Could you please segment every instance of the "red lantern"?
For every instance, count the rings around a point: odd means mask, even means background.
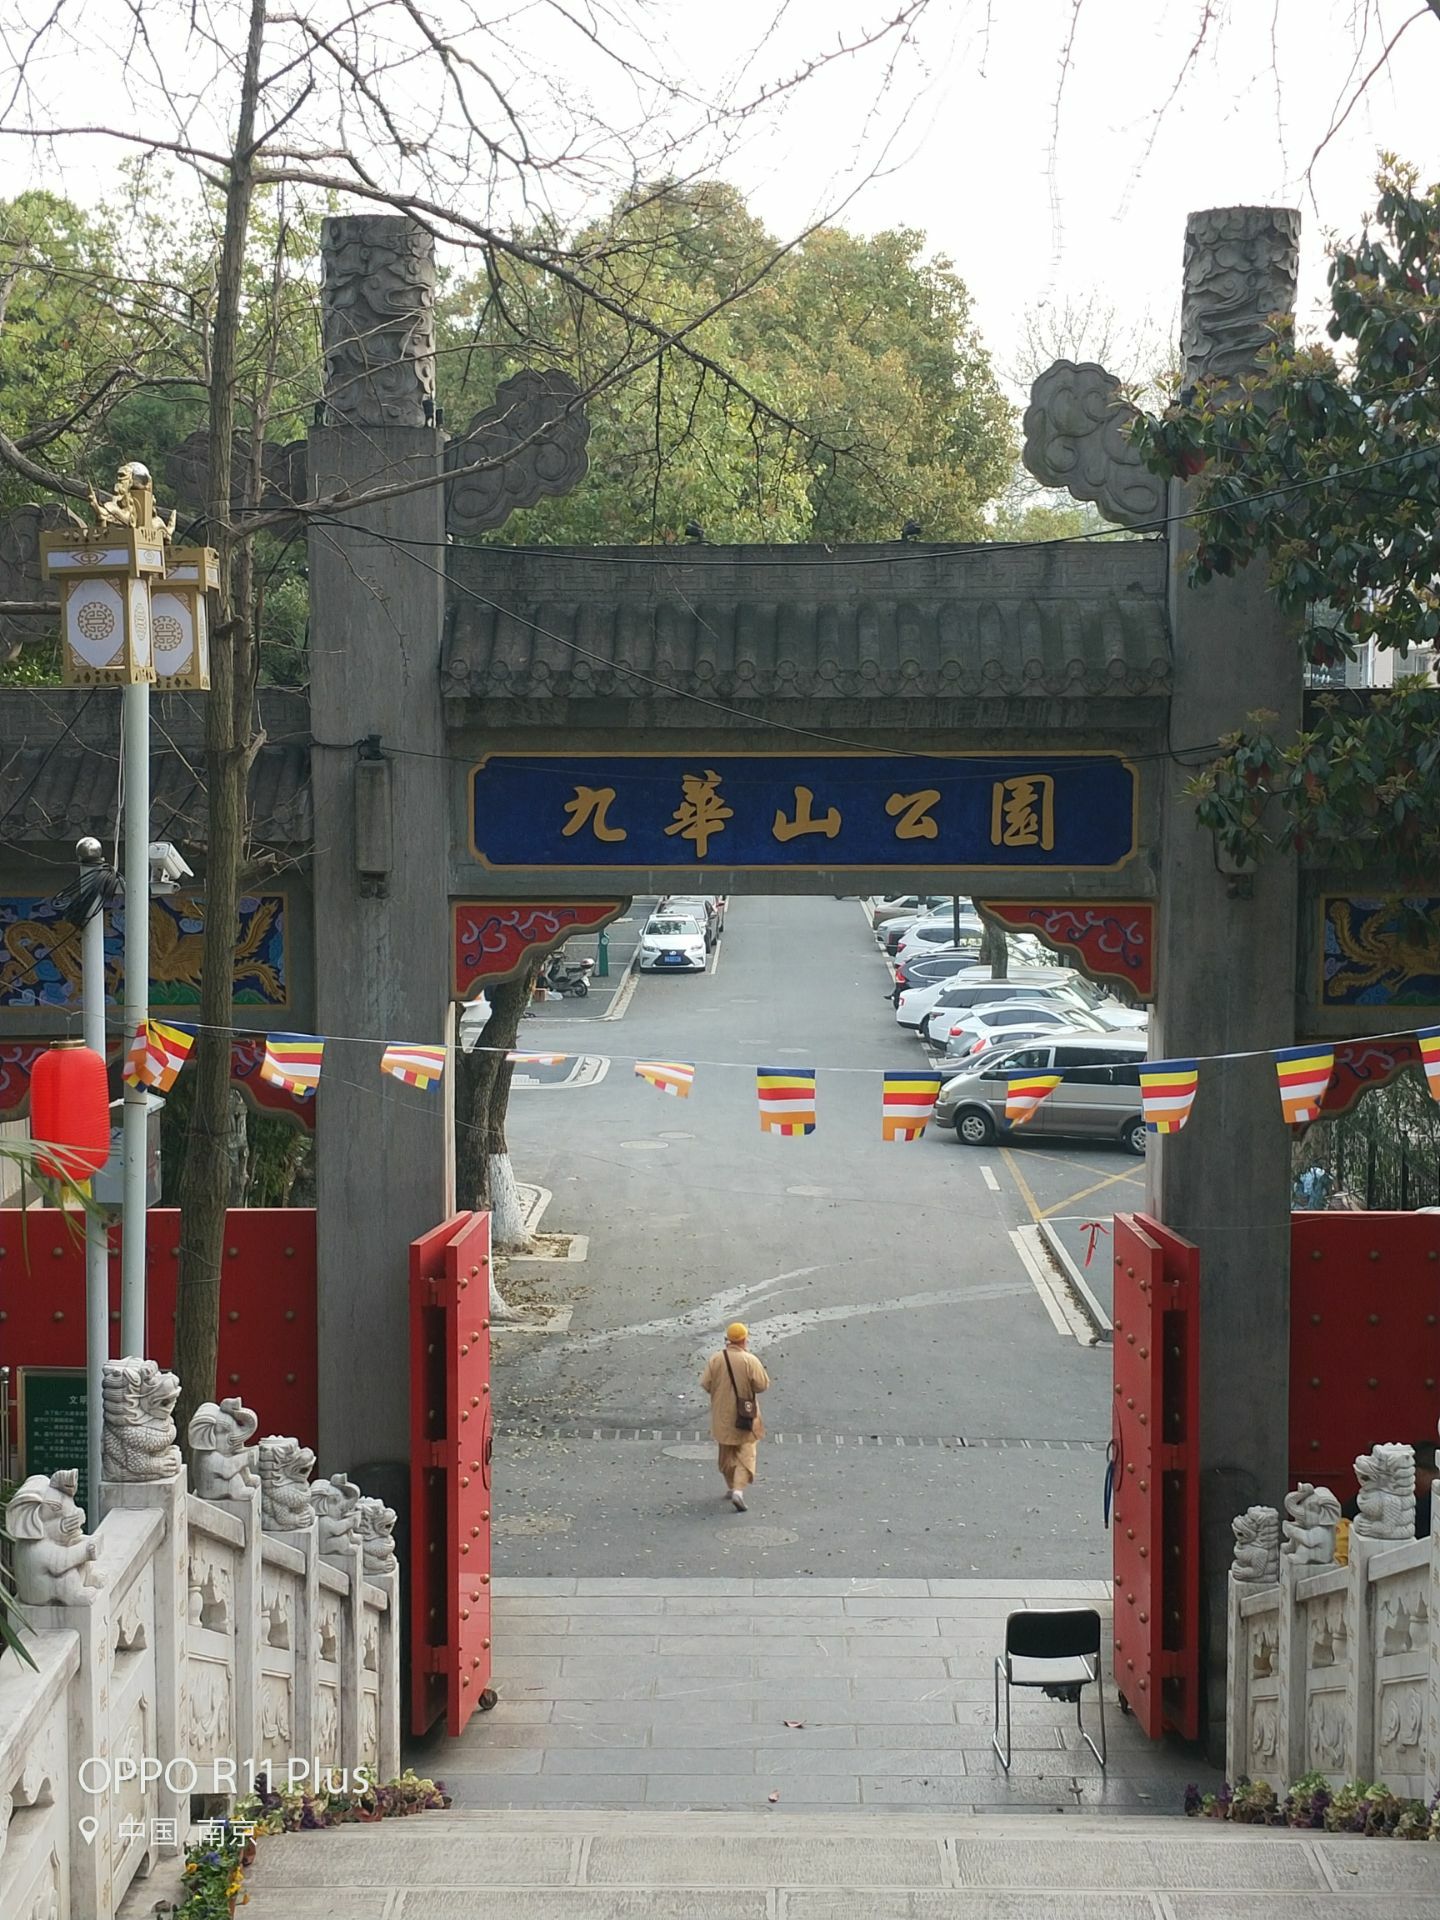
[[[37,1156],[37,1171],[50,1178],[66,1177],[78,1183],[87,1180],[102,1168],[109,1157],[111,1135],[107,1068],[99,1054],[75,1040],[56,1043],[35,1060],[30,1079],[31,1135],[36,1142],[53,1150]]]

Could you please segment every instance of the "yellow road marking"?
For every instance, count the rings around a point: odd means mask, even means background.
[[[1044,1217],[1050,1217],[1105,1188],[1124,1181],[1134,1180],[1135,1176],[1123,1172],[1110,1175],[1075,1193],[1045,1209]]]
[[[1071,1156],[1052,1155],[1033,1148],[1027,1150],[1027,1158],[1040,1159],[1075,1170],[1101,1175],[1105,1172],[1105,1168],[1076,1160]],[[1138,1175],[1127,1172],[1113,1177],[1135,1180],[1137,1184],[1143,1184]]]
[[[1000,1147],[1000,1154],[1030,1212],[1033,1221],[1038,1224],[1044,1216],[1027,1181],[1021,1171],[1011,1150],[1005,1147]]]

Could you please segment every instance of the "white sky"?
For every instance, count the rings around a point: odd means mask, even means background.
[[[1004,374],[1026,313],[1099,294],[1129,322],[1173,339],[1186,211],[1238,202],[1300,205],[1305,220],[1301,312],[1322,300],[1326,232],[1353,233],[1371,199],[1379,149],[1416,161],[1426,181],[1440,174],[1435,103],[1440,97],[1440,20],[1420,0],[1132,0],[930,0],[913,50],[877,107],[882,50],[835,62],[750,125],[721,168],[777,233],[788,237],[834,207],[884,158],[884,175],[860,186],[840,217],[862,232],[900,224],[925,229],[932,252],[947,254],[972,290],[982,332]],[[742,95],[896,13],[898,0],[569,0],[571,19],[593,17],[605,36],[669,78],[689,78],[700,100],[723,98],[731,82]],[[505,79],[527,106],[588,97],[612,126],[633,127],[649,108],[642,83],[623,78],[565,18],[563,0],[429,0],[430,9],[454,32],[467,16],[500,23],[516,44]],[[64,34],[33,67],[35,98],[4,89],[4,120],[85,123],[112,110],[119,125],[148,125],[142,67],[127,27],[107,36],[128,62],[107,61],[82,30],[98,0],[72,0],[63,13]],[[0,151],[10,190],[24,173],[86,200],[107,189],[115,145],[82,138],[42,149],[7,140]],[[227,119],[230,72],[212,90],[170,34],[181,0],[146,10],[178,57],[168,63],[160,126],[185,91],[199,138],[207,113]],[[1407,18],[1412,23],[1306,181],[1306,170],[1335,113]],[[0,66],[26,52],[30,26],[51,16],[53,0],[12,0],[11,26],[0,28]],[[240,0],[207,0],[201,12],[233,62],[246,9]],[[390,82],[422,118],[435,91],[433,68],[417,62]],[[630,161],[620,147],[593,172],[608,199]],[[1182,81],[1200,17],[1208,8],[1220,21]],[[338,0],[301,0],[297,10],[315,21],[343,10]],[[641,132],[661,151],[664,125]],[[1073,34],[1057,119],[1062,62]]]
[[[1323,298],[1326,232],[1352,233],[1372,198],[1378,151],[1385,147],[1418,164],[1426,182],[1440,175],[1436,104],[1440,96],[1440,22],[1417,0],[1219,0],[1225,23],[1179,90],[1157,131],[1154,111],[1170,92],[1193,44],[1200,0],[937,0],[919,38],[933,74],[920,98],[912,76],[896,92],[915,101],[893,150],[889,175],[862,189],[844,219],[862,231],[903,224],[926,229],[933,250],[948,254],[972,290],[985,339],[1003,366],[1027,308],[1096,291],[1136,322],[1148,315],[1167,339],[1174,335],[1185,215],[1192,209],[1240,203],[1299,205],[1304,216],[1301,310]],[[853,127],[874,90],[874,59],[802,90],[773,134],[733,161],[728,171],[778,231],[792,231],[824,203],[838,152],[837,129]],[[728,0],[723,9],[677,0],[670,13],[674,43],[700,72],[716,67],[726,45],[751,43],[773,11],[772,0]],[[842,30],[883,16],[882,0],[794,0],[787,23],[792,44],[817,43],[819,18]],[[1378,75],[1306,182],[1306,170],[1355,69],[1369,70],[1389,35],[1418,10],[1389,68]],[[1055,108],[1062,54],[1073,19],[1078,24],[1055,137]]]

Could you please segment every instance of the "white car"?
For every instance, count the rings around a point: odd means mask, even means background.
[[[872,897],[867,904],[872,925],[877,928],[882,921],[907,913],[922,914],[938,910],[941,905],[948,905],[948,897],[941,896],[908,895]],[[967,900],[963,905],[967,910],[970,904]]]
[[[919,982],[901,993],[896,1008],[897,1024],[911,1031],[922,1032],[932,1011],[994,1005],[1018,999],[1030,1002],[1062,1002],[1081,1012],[1095,1011],[1084,994],[1071,989],[1070,978],[1057,970],[1052,973],[1036,970],[999,981],[993,978],[988,967]]]
[[[948,1062],[967,1061],[993,1047],[1059,1030],[1103,1034],[1108,1031],[1100,1021],[1067,1003],[1037,1001],[1029,1003],[1015,1002],[932,1013],[927,1033],[933,1046],[938,1047]]]
[[[959,937],[957,941],[955,917],[951,912],[945,911],[913,922],[903,931],[895,949],[895,958],[902,964],[908,957],[931,948],[973,945],[978,953],[986,934],[985,926],[977,917],[963,912],[959,917]]]
[[[651,916],[641,934],[637,955],[638,971],[666,971],[705,970],[707,963],[706,937],[702,927],[694,918],[658,913]]]

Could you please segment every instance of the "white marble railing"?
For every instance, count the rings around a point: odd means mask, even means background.
[[[310,1489],[311,1456],[288,1440],[263,1443],[272,1472],[263,1492],[247,1442],[255,1419],[230,1402],[229,1442],[196,1457],[197,1478],[228,1497],[211,1500],[193,1495],[172,1451],[173,1376],[143,1370],[140,1401],[112,1431],[108,1394],[103,1519],[90,1537],[76,1517],[73,1474],[27,1480],[7,1509],[34,1672],[10,1653],[0,1660],[0,1916],[7,1920],[110,1920],[134,1877],[182,1847],[199,1797],[207,1814],[230,1809],[260,1773],[306,1785],[327,1769],[391,1778],[399,1769],[399,1579],[388,1533],[395,1517],[338,1476]],[[149,1478],[118,1478],[130,1464],[171,1469]]]
[[[1381,1782],[1399,1794],[1429,1799],[1440,1787],[1440,1635],[1431,1630],[1440,1599],[1440,1534],[1400,1541],[1368,1538],[1351,1528],[1347,1565],[1321,1564],[1286,1553],[1267,1569],[1273,1578],[1230,1576],[1226,1777],[1268,1781],[1279,1793],[1307,1771],[1326,1774],[1334,1785],[1355,1778]]]

